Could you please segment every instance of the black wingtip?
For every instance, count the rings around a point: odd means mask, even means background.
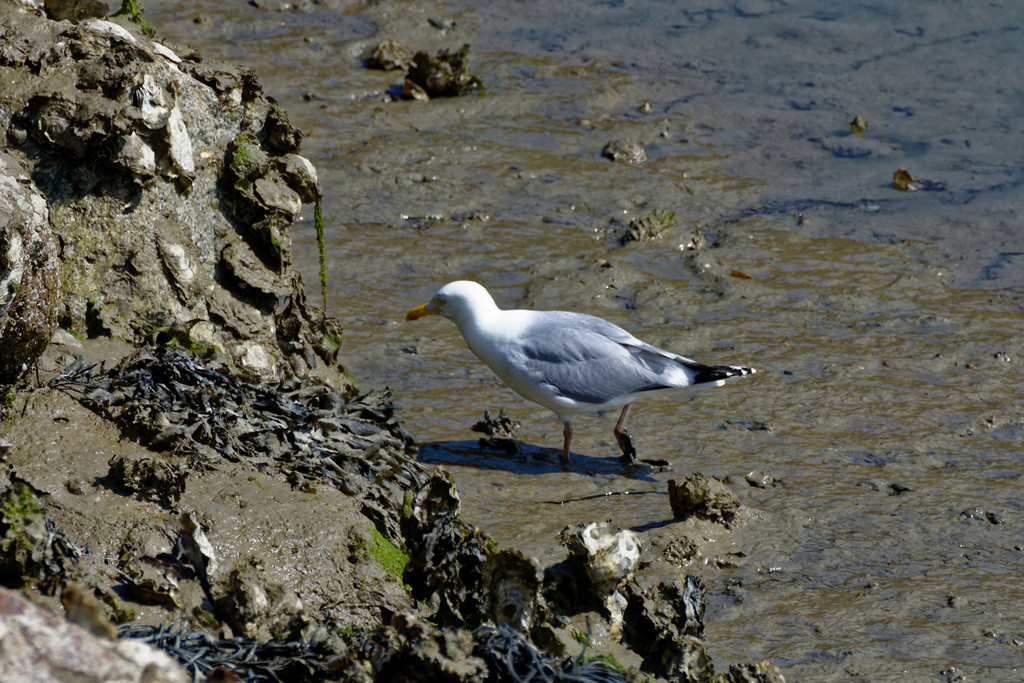
[[[700,366],[693,368],[696,372],[693,382],[696,384],[723,380],[735,376],[741,376],[756,373],[755,369],[742,366],[723,366]]]

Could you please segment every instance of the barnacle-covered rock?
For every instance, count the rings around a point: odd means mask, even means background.
[[[617,633],[621,625],[625,599],[618,589],[633,577],[639,562],[640,554],[639,538],[631,530],[617,530],[608,522],[579,524],[575,529],[565,528],[560,535],[560,539],[567,548],[570,562],[580,569],[585,579],[582,593],[602,605],[609,615],[612,634]]]
[[[52,520],[44,514],[43,503],[38,492],[27,483],[4,473],[6,481],[0,482],[0,583],[10,587],[29,586],[45,595],[58,595],[83,550],[69,541],[67,537],[53,526]]]
[[[236,633],[251,637],[256,635],[260,624],[269,615],[273,597],[265,575],[265,568],[263,562],[252,556],[239,561],[230,573],[220,590],[224,596],[217,601],[217,616],[229,624]]]
[[[287,154],[282,160],[279,170],[289,187],[297,193],[303,203],[312,203],[318,201],[321,195],[316,167],[306,158],[297,154]]]
[[[648,161],[648,156],[641,142],[633,139],[616,139],[606,144],[602,150],[602,156],[613,161],[631,164],[639,164]]]
[[[680,231],[676,218],[675,212],[662,209],[656,209],[646,214],[632,218],[619,238],[619,244],[624,245],[634,241],[659,240],[677,235],[681,238],[677,248],[683,251],[687,251],[703,249],[706,245],[706,238],[697,226],[689,226]]]
[[[0,49],[0,75],[9,86],[0,91],[0,138],[16,149],[24,168],[12,177],[31,177],[43,201],[38,208],[27,202],[13,204],[20,224],[42,223],[55,235],[43,247],[0,256],[0,307],[10,307],[15,288],[21,290],[12,312],[32,324],[1,330],[10,352],[0,359],[0,382],[32,360],[57,324],[84,336],[111,336],[143,344],[156,328],[174,328],[205,321],[203,342],[219,347],[244,367],[268,379],[284,375],[316,376],[338,388],[351,382],[336,364],[336,345],[324,341],[323,313],[307,310],[300,277],[291,268],[291,227],[304,202],[320,198],[315,169],[298,154],[302,134],[263,92],[251,72],[202,60],[195,53],[183,58],[139,32],[138,26],[96,19],[60,23],[5,2],[0,7],[3,45]],[[241,245],[256,255],[255,264],[275,280],[271,297],[253,297],[245,279],[222,277],[228,245]],[[283,322],[304,340],[299,351],[275,335]],[[36,271],[14,263],[23,282],[16,282],[3,262],[35,258]],[[0,195],[33,190],[0,182]],[[0,238],[0,251],[10,251],[7,245],[27,238]]]
[[[129,529],[122,540],[118,555],[118,564],[124,578],[124,591],[127,596],[140,603],[179,607],[179,584],[178,567],[175,558],[175,542],[164,530],[148,525],[136,525]]]
[[[36,360],[46,347],[56,328],[60,287],[58,251],[49,223],[46,203],[32,182],[27,171],[9,154],[0,151],[0,348],[0,385],[14,382],[27,366]]]
[[[534,561],[515,550],[501,550],[490,555],[484,565],[483,588],[488,598],[490,620],[499,625],[506,624],[523,633],[530,633],[539,604],[540,570]]]
[[[626,231],[620,241],[624,244],[633,241],[640,241],[658,239],[663,237],[677,226],[674,212],[660,209],[656,209],[642,216],[633,218],[629,223]]]
[[[447,514],[437,519],[418,543],[409,542],[410,560],[406,566],[403,579],[411,588],[412,597],[419,601],[428,601],[436,619],[443,623],[477,626],[489,617],[489,599],[482,589],[484,566],[494,542],[483,532]]]
[[[422,99],[411,93],[422,92],[426,97],[453,96],[464,95],[481,88],[482,84],[479,78],[467,72],[469,45],[467,44],[455,51],[442,50],[433,56],[423,51],[417,52],[413,58],[413,64],[408,70],[403,88],[407,95]]]
[[[732,525],[740,508],[740,502],[734,493],[720,480],[697,473],[694,473],[677,484],[674,479],[668,482],[670,504],[674,517],[683,518],[694,516],[722,523],[727,527]]]
[[[565,528],[560,535],[560,540],[566,545],[569,555],[580,562],[596,596],[604,596],[614,591],[631,578],[639,562],[640,552],[639,540],[636,534],[629,530],[619,530],[606,522],[579,525],[574,529]]]
[[[485,435],[478,440],[482,447],[497,449],[518,453],[521,449],[521,444],[516,434],[520,426],[502,408],[496,416],[492,416],[489,411],[485,411],[483,419],[472,425],[471,430]]]
[[[474,627],[488,619],[500,624],[507,624],[521,631],[530,631],[539,605],[540,568],[534,562],[517,551],[500,549],[485,533],[458,520],[459,496],[449,473],[440,469],[429,477],[407,501],[403,510],[403,529],[410,557],[403,576],[416,600],[429,600],[436,618],[442,623],[455,623]]]
[[[687,576],[682,586],[675,580],[645,589],[631,583],[622,589],[626,599],[622,637],[622,641],[644,658],[643,668],[671,680],[694,681],[710,681],[715,669],[705,650],[703,617],[705,606],[704,587],[696,577]]]
[[[403,511],[403,524],[405,535],[414,542],[419,542],[439,518],[446,517],[458,517],[461,511],[461,501],[451,473],[440,467],[426,479],[409,498],[408,503]]]
[[[119,144],[119,149],[115,159],[120,164],[130,171],[137,180],[143,181],[153,177],[157,172],[156,155],[152,147],[141,137],[137,133],[133,132],[121,138]]]
[[[375,45],[370,54],[366,59],[366,65],[371,68],[386,70],[398,70],[407,71],[413,63],[413,52],[406,44],[394,39],[387,39],[379,42]]]
[[[393,617],[388,633],[393,635],[377,659],[373,680],[382,681],[438,682],[487,681],[487,667],[482,659],[474,655],[474,643],[471,633],[463,629],[449,628],[439,628],[407,612],[400,612]]]
[[[188,472],[183,463],[171,463],[148,454],[137,453],[128,455],[117,455],[109,461],[110,470],[105,480],[109,486],[138,495],[143,498],[175,502],[179,499],[184,491]],[[155,415],[154,418],[170,427],[170,422],[163,415]],[[157,439],[165,438],[163,429],[155,435]]]

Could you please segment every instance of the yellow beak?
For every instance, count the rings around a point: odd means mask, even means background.
[[[412,309],[407,313],[406,318],[407,321],[417,320],[418,319],[430,315],[435,315],[439,313],[438,309],[430,305],[430,303],[426,303]]]

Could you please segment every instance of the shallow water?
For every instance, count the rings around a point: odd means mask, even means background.
[[[327,3],[281,13],[223,1],[195,6],[171,1],[147,3],[147,15],[167,40],[250,66],[307,136],[302,148],[321,172],[328,234],[328,310],[345,324],[343,360],[366,387],[391,385],[404,407],[406,425],[424,445],[422,457],[454,471],[467,518],[498,539],[550,562],[563,557],[555,535],[567,524],[608,519],[621,526],[652,527],[669,518],[665,481],[699,471],[720,477],[759,469],[776,478],[776,487],[736,489],[755,513],[744,526],[712,536],[697,558],[675,569],[699,575],[708,587],[709,652],[718,664],[770,657],[790,680],[957,680],[1019,680],[1024,653],[1020,576],[1024,558],[1024,412],[1018,399],[1024,379],[1024,257],[1019,228],[1024,131],[1020,76],[1024,11],[1017,3],[715,2],[638,2],[489,3]],[[479,279],[507,307],[567,308],[603,315],[651,342],[707,362],[754,365],[759,374],[683,399],[639,403],[630,424],[642,457],[670,460],[672,472],[623,477],[608,416],[579,419],[571,471],[556,466],[562,427],[547,411],[519,400],[470,355],[452,325],[438,318],[404,323],[404,312],[456,278]],[[400,75],[363,69],[360,56],[382,37],[431,50],[471,42],[471,66],[487,85],[487,95],[426,103],[395,101]],[[526,451],[518,456],[479,450],[471,424],[501,407],[519,421]],[[674,210],[679,229],[661,239],[619,246],[617,236],[629,220],[655,209]],[[617,137],[643,140],[651,161],[630,167],[601,158],[601,147]],[[296,229],[296,260],[318,298],[315,237],[309,220]],[[898,167],[933,182],[929,190],[900,194],[890,184]],[[698,253],[679,248],[695,228],[710,244]],[[859,137],[846,124],[858,114],[869,124]],[[626,489],[643,495],[577,498]]]

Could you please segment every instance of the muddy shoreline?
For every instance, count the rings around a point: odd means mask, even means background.
[[[146,10],[169,49],[248,66],[303,136],[298,154],[314,163],[323,197],[328,314],[343,328],[341,351],[317,337],[318,251],[312,205],[303,203],[288,230],[292,269],[276,270],[274,224],[253,231],[271,205],[295,208],[288,181],[235,192],[223,212],[221,171],[240,150],[203,137],[191,197],[213,197],[182,213],[181,169],[161,156],[155,176],[177,225],[225,215],[253,239],[240,251],[167,232],[147,275],[167,278],[166,308],[182,317],[133,327],[118,305],[79,296],[85,327],[44,356],[41,382],[67,369],[79,352],[114,367],[131,349],[104,349],[103,336],[129,334],[136,343],[185,344],[205,364],[203,344],[221,346],[249,379],[277,388],[281,366],[301,380],[271,391],[286,399],[326,367],[348,406],[391,387],[397,417],[419,447],[409,466],[447,469],[460,498],[459,515],[427,535],[442,543],[410,563],[422,582],[398,581],[384,570],[396,558],[376,539],[423,538],[402,525],[405,493],[385,503],[350,505],[365,492],[297,463],[222,464],[186,475],[180,501],[152,499],[140,474],[154,467],[175,492],[180,470],[163,468],[137,439],[53,387],[13,395],[40,410],[5,453],[73,532],[84,537],[104,531],[86,513],[124,514],[148,532],[87,545],[116,564],[127,546],[161,556],[184,535],[183,504],[214,511],[194,519],[221,560],[210,586],[264,585],[275,618],[253,620],[256,639],[294,636],[320,647],[313,662],[333,661],[366,679],[405,666],[467,678],[491,666],[477,648],[516,646],[490,632],[434,631],[423,624],[477,619],[482,601],[452,574],[456,566],[482,570],[496,548],[523,586],[537,584],[551,614],[533,641],[560,658],[609,655],[632,672],[656,666],[630,636],[612,636],[611,605],[594,596],[574,607],[558,601],[574,573],[560,532],[604,520],[640,536],[640,596],[624,586],[626,624],[641,597],[672,606],[656,628],[693,645],[689,574],[704,585],[704,652],[721,674],[729,663],[771,660],[787,678],[814,680],[1017,680],[1020,652],[1021,462],[1022,302],[1013,244],[1015,195],[1006,90],[975,74],[991,74],[1014,17],[979,8],[952,25],[942,11],[895,4],[883,11],[855,2],[826,14],[800,3],[708,3],[707,12],[665,18],[661,3],[637,2],[628,18],[602,3],[568,2],[565,22],[473,3],[351,3],[337,0],[285,8],[212,2],[203,11],[172,1]],[[748,385],[640,407],[632,425],[642,457],[667,461],[671,470],[627,473],[618,465],[607,416],[580,420],[571,471],[556,466],[561,425],[513,396],[481,367],[444,323],[409,329],[403,313],[457,277],[482,281],[503,306],[580,310],[606,317],[653,343],[708,362],[743,362],[759,369]],[[366,57],[381,40],[397,40],[432,55],[470,43],[470,70],[485,84],[482,94],[422,101],[404,98],[402,72],[368,68]],[[696,471],[724,480],[741,505],[738,524],[672,517],[667,488]],[[230,636],[243,639],[250,605],[211,602],[193,559],[175,549],[182,596],[192,626],[229,635],[200,616],[231,613]],[[201,296],[181,279],[209,252],[223,266],[204,275],[223,289],[210,313],[231,316],[230,345],[191,323]],[[479,443],[471,425],[503,408],[520,427],[521,451]],[[223,65],[204,70],[229,122],[252,81]],[[46,124],[7,133],[14,145],[75,143],[89,127],[62,138],[52,107]],[[226,182],[283,178],[288,165],[273,155]],[[900,193],[890,182],[897,166],[935,182],[932,190]],[[160,622],[171,612],[166,603],[135,605],[136,621]],[[281,349],[265,335],[270,321],[288,337],[312,328],[298,345]],[[79,189],[92,182],[86,174],[62,175],[45,165],[39,179],[73,179]],[[245,559],[263,552],[265,538],[277,539],[262,570]],[[159,133],[134,130],[155,152],[167,151]],[[355,611],[330,605],[355,584]],[[96,204],[124,226],[123,203]],[[374,431],[369,427],[337,423],[326,434]],[[377,652],[377,659],[355,665],[344,652]],[[134,191],[135,176],[122,176],[113,197]],[[300,607],[279,584],[304,586]],[[858,135],[847,124],[863,114],[868,127]],[[452,502],[438,481],[430,500]],[[278,298],[290,292],[296,306],[278,309]]]
[[[25,72],[20,86],[6,95],[6,137],[26,183],[46,200],[60,251],[60,277],[48,283],[60,295],[36,302],[50,317],[27,317],[17,305],[4,310],[8,320],[51,338],[44,351],[11,364],[2,415],[2,559],[0,573],[18,641],[0,665],[5,677],[25,675],[26,662],[53,675],[67,668],[103,680],[111,670],[87,664],[89,647],[130,667],[132,658],[109,643],[142,638],[203,674],[216,667],[253,680],[501,680],[545,667],[595,680],[708,679],[716,670],[728,680],[784,680],[772,664],[713,664],[704,646],[704,586],[693,576],[650,582],[639,559],[647,537],[609,524],[566,525],[560,537],[569,552],[547,566],[460,520],[461,499],[450,473],[417,462],[417,448],[387,390],[358,391],[325,337],[329,322],[302,298],[300,275],[291,269],[289,227],[303,202],[318,199],[315,170],[298,152],[301,134],[261,92],[254,78],[189,53],[184,58],[146,36],[143,25],[80,17],[58,24],[36,12],[6,6],[2,27],[17,50],[3,56],[7,75]],[[221,225],[181,224],[196,242],[194,251],[166,229],[109,244],[79,232],[74,216],[91,206],[94,226],[102,226],[107,197],[120,194],[131,200],[121,224],[138,228],[150,207],[182,216],[196,204],[218,200]],[[705,536],[749,516],[727,488],[691,476],[679,488],[693,487],[685,509],[665,504],[665,521],[692,519]],[[79,629],[78,664],[61,663],[55,653],[64,628]],[[189,92],[199,81],[217,93],[222,120],[199,122],[207,91]],[[61,627],[16,598],[10,589],[77,625]],[[232,659],[224,648],[257,648],[264,665]],[[61,95],[33,90],[59,74],[72,77]],[[132,270],[136,277],[104,283],[110,263]],[[254,319],[259,311],[280,337],[273,345]],[[439,52],[439,62],[413,65],[421,70],[448,69],[449,57]],[[178,681],[181,673],[161,659],[159,676]],[[209,305],[229,289],[237,309]],[[55,194],[63,177],[76,181],[70,193]],[[92,152],[102,163],[81,164]]]

